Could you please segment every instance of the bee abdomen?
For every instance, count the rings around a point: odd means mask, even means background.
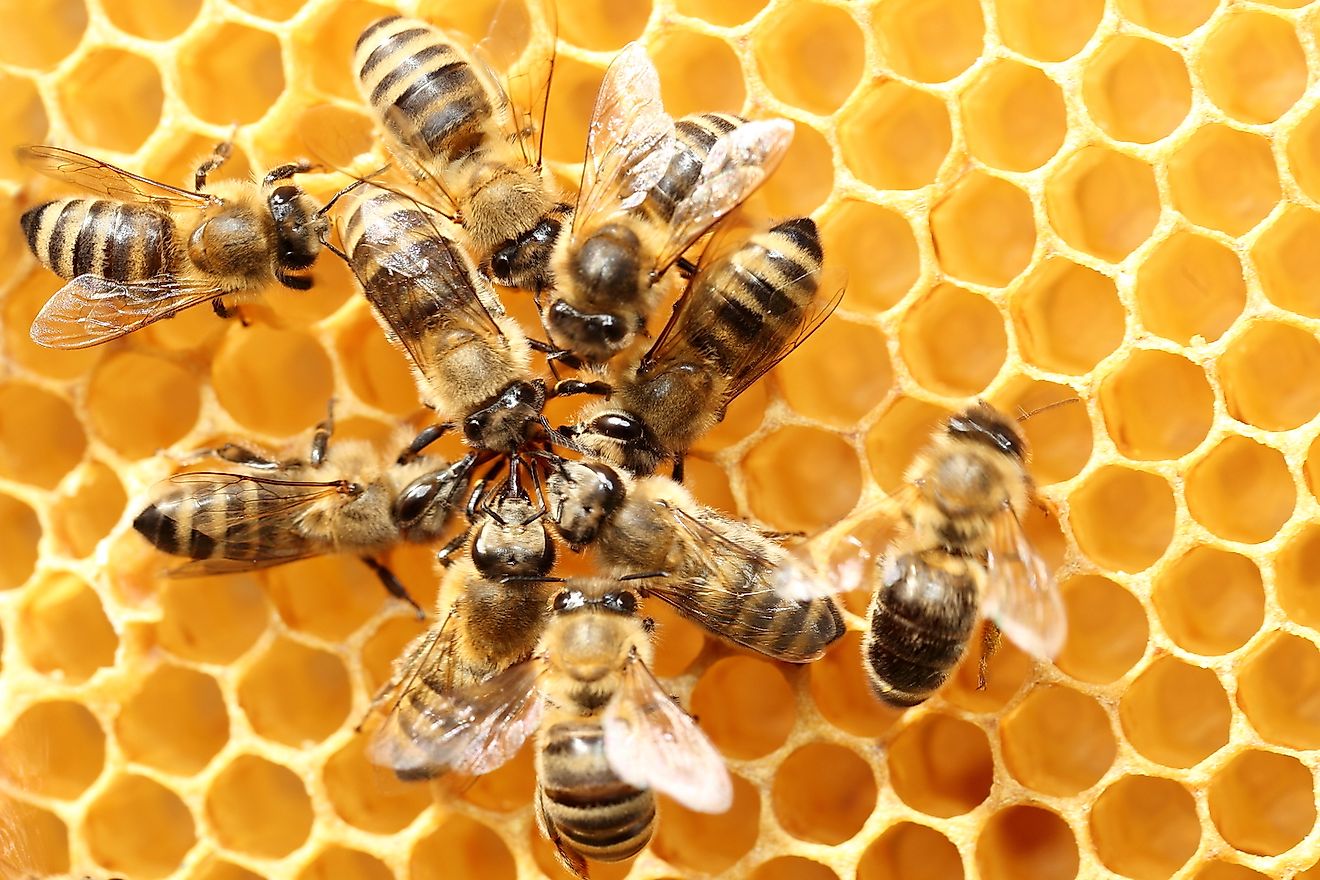
[[[158,549],[169,554],[196,560],[219,558],[247,561],[262,560],[280,547],[283,534],[273,522],[276,518],[269,515],[281,504],[277,495],[255,491],[255,487],[240,482],[200,494],[177,492],[162,497],[143,510],[134,520],[133,527]]]
[[[572,847],[583,855],[601,861],[618,861],[631,857],[649,843],[656,817],[654,795],[648,790],[640,790],[622,782],[610,767],[605,756],[603,729],[596,724],[556,724],[546,732],[540,757],[540,780],[545,816]]]
[[[689,114],[675,123],[675,135],[679,150],[663,175],[650,191],[642,206],[644,213],[656,222],[667,223],[673,216],[676,204],[690,193],[697,183],[702,165],[718,138],[747,121],[732,114],[717,113]]]
[[[99,199],[72,198],[53,201],[32,208],[22,216],[21,223],[30,249],[42,264],[66,280],[90,273],[113,281],[132,282],[176,272],[178,261],[174,222],[170,216],[144,206]]]

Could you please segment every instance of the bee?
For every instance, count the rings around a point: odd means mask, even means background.
[[[555,50],[553,4],[540,4],[547,26],[539,41],[531,41],[526,24],[498,13],[489,37],[475,47],[462,37],[416,19],[393,16],[374,21],[357,40],[353,64],[360,90],[385,130],[390,149],[399,164],[456,216],[469,240],[477,266],[501,284],[539,291],[550,286],[549,255],[571,206],[560,202],[541,170],[541,142]],[[530,42],[534,58],[504,81],[494,71],[511,69]]]
[[[133,528],[160,551],[192,560],[169,571],[176,577],[255,570],[328,553],[353,552],[373,571],[390,594],[417,607],[402,584],[377,557],[400,542],[431,542],[440,538],[469,483],[475,454],[451,464],[405,452],[396,462],[381,468],[378,454],[364,441],[347,441],[328,447],[334,421],[328,417],[316,430],[307,459],[272,460],[249,448],[231,444],[204,453],[238,466],[238,470],[187,472],[172,477],[167,488],[134,518]]]
[[[473,564],[482,575],[493,580],[538,578],[547,574],[553,566],[556,555],[555,545],[545,526],[545,503],[535,503],[519,479],[520,459],[508,457],[509,476],[492,489],[487,475],[475,483],[467,504],[467,517],[471,526],[441,551],[439,561],[447,566],[454,554],[469,544]],[[495,461],[495,467],[502,467],[506,461]]]
[[[364,184],[353,195],[343,238],[347,259],[386,334],[408,355],[424,401],[437,412],[439,433],[458,423],[467,442],[475,448],[509,454],[518,451],[546,421],[542,413],[547,396],[544,380],[531,374],[531,348],[517,322],[507,315],[462,250],[439,226],[444,220],[399,193]]]
[[[725,517],[698,502],[680,484],[660,475],[634,479],[604,464],[564,460],[546,476],[546,490],[551,519],[560,535],[575,549],[591,545],[606,568],[614,572],[653,571],[668,575],[642,582],[642,593],[662,600],[721,639],[786,662],[805,663],[821,658],[826,647],[845,633],[843,618],[834,600],[825,596],[790,601],[771,588],[777,566],[788,558],[788,552],[749,524]]]
[[[837,296],[823,308],[812,308],[821,286],[823,253],[816,224],[809,217],[783,221],[726,252],[712,244],[664,330],[649,350],[612,371],[607,382],[587,383],[571,379],[556,391],[607,391],[605,399],[588,407],[562,434],[578,449],[640,475],[651,474],[663,459],[673,459],[675,479],[681,479],[684,452],[722,418],[729,403],[806,339],[834,311]]]
[[[30,249],[40,263],[69,282],[40,310],[31,328],[32,340],[47,347],[74,349],[103,344],[207,301],[222,318],[230,314],[226,305],[274,282],[298,291],[312,287],[310,270],[319,253],[326,224],[322,211],[290,179],[313,168],[305,161],[284,164],[267,173],[260,184],[245,180],[207,184],[208,173],[221,165],[231,150],[227,142],[196,170],[193,192],[153,181],[82,154],[44,144],[20,147],[19,160],[32,169],[83,188],[98,198],[65,198],[40,204],[23,213],[20,221]]]
[[[571,225],[558,239],[551,263],[557,288],[543,315],[552,341],[591,363],[603,361],[627,347],[643,327],[660,294],[655,285],[670,266],[717,221],[752,193],[779,164],[792,138],[793,124],[783,119],[748,122],[732,115],[712,114],[686,118],[677,123],[662,108],[658,74],[639,43],[627,45],[607,69],[590,122],[583,174]]]

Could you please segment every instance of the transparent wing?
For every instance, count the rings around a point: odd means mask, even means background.
[[[456,216],[458,212],[458,201],[437,170],[445,168],[449,163],[431,148],[418,124],[408,114],[391,104],[383,113],[386,127],[403,148],[390,151],[399,166],[409,172],[439,211],[451,216]]]
[[[625,666],[619,689],[602,716],[606,760],[621,780],[638,789],[651,789],[667,795],[694,811],[712,814],[727,812],[733,801],[732,783],[721,755],[689,715],[668,695],[643,662],[634,656]]]
[[[46,347],[64,349],[82,349],[117,339],[197,305],[209,302],[224,293],[213,283],[162,275],[136,282],[119,282],[92,275],[81,275],[69,282],[51,297],[34,319],[30,331],[33,341]]]
[[[1007,508],[994,518],[987,560],[987,581],[982,602],[985,614],[1019,647],[1040,659],[1053,660],[1062,649],[1067,633],[1066,614],[1060,592],[1043,561],[1032,546],[1015,514]]]
[[[521,0],[502,0],[485,38],[473,48],[473,53],[483,69],[478,71],[492,94],[500,97],[505,105],[504,122],[510,140],[518,144],[528,166],[540,167],[546,112],[556,56],[557,38],[556,3],[540,0],[528,0],[526,7]]]
[[[48,145],[26,145],[18,148],[17,154],[20,162],[27,167],[52,178],[73,184],[91,193],[113,199],[173,208],[201,208],[216,204],[219,200],[212,196],[178,188],[134,174],[125,170],[77,152]]]

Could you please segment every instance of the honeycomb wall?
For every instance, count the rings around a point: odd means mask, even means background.
[[[855,631],[812,668],[794,669],[726,651],[663,612],[659,666],[730,761],[737,795],[729,815],[706,819],[667,802],[652,846],[631,864],[597,868],[600,878],[671,878],[705,872],[767,880],[1059,880],[1113,876],[1194,880],[1320,877],[1316,804],[1320,694],[1320,420],[1320,3],[1194,0],[654,0],[559,0],[560,59],[545,148],[559,176],[575,181],[594,91],[614,50],[641,38],[658,62],[669,108],[786,115],[798,125],[792,150],[759,199],[770,213],[813,213],[850,279],[841,309],[795,356],[737,403],[688,468],[699,496],[779,529],[815,531],[880,509],[933,424],[972,395],[1024,410],[1076,395],[1079,399],[1025,422],[1044,503],[1026,525],[1061,580],[1073,628],[1057,667],[1034,665],[1010,646],[994,659],[984,692],[969,665],[937,699],[903,714],[881,708],[866,694]],[[0,8],[0,629],[0,874],[149,878],[525,878],[562,875],[531,817],[532,766],[527,754],[454,800],[369,767],[351,727],[418,623],[384,598],[354,560],[323,559],[255,575],[175,582],[127,527],[136,503],[171,467],[158,450],[184,451],[236,433],[276,446],[298,441],[335,395],[342,434],[383,441],[418,409],[408,375],[333,259],[322,260],[312,295],[273,294],[246,330],[197,311],[113,345],[81,352],[46,352],[27,341],[28,322],[60,282],[34,266],[18,234],[17,215],[50,185],[26,179],[11,157],[17,142],[54,141],[175,183],[235,123],[242,124],[226,175],[248,174],[302,153],[301,114],[326,102],[368,142],[346,57],[364,23],[394,8],[479,32],[493,4],[337,0],[42,0]],[[426,551],[402,550],[392,563],[424,604],[436,591]],[[311,175],[309,188],[326,195],[336,179]],[[848,599],[856,631],[866,598]]]

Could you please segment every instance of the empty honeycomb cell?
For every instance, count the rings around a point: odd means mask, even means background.
[[[848,309],[881,312],[893,307],[916,283],[921,272],[920,256],[911,226],[901,214],[859,200],[846,200],[828,215],[821,230],[824,250],[835,263],[850,267],[846,296]]]
[[[760,79],[777,97],[790,104],[816,114],[828,114],[838,109],[851,93],[861,77],[864,65],[864,47],[863,36],[852,16],[844,9],[806,1],[782,7],[763,19],[752,36]],[[812,70],[812,76],[801,76],[803,70]]]
[[[143,167],[143,173],[153,179],[173,185],[191,188],[194,183],[195,172],[202,163],[211,157],[222,138],[195,132],[180,132],[179,138],[161,146],[152,154]],[[254,170],[246,152],[241,145],[235,143],[230,146],[229,158],[207,175],[208,184],[229,180],[251,180],[254,176]],[[153,342],[160,344],[162,335],[158,332],[184,319],[185,313],[167,321],[159,322],[150,329]],[[196,339],[187,339],[185,343],[163,346],[169,348],[192,348]],[[208,310],[202,309],[204,315]]]
[[[1190,221],[1200,226],[1222,231],[1231,235],[1241,235],[1255,226],[1273,210],[1281,198],[1280,186],[1269,141],[1258,135],[1240,131],[1221,125],[1205,125],[1194,133],[1173,156],[1168,165],[1174,206]]]
[[[790,856],[770,860],[760,865],[750,875],[751,880],[837,880],[838,875],[825,866],[806,858]]]
[[[46,270],[34,268],[24,280],[10,288],[0,304],[0,327],[3,331],[8,356],[17,364],[51,378],[81,378],[102,353],[98,348],[79,350],[52,350],[36,344],[29,336],[29,329],[34,318],[50,297],[63,286],[64,282]],[[4,253],[6,244],[23,247],[16,211],[0,228],[8,231],[9,235],[0,235],[0,253]],[[0,210],[17,200],[0,200]],[[31,268],[31,263],[25,258],[24,262]],[[0,88],[5,85],[0,77]]]
[[[338,336],[336,347],[341,359],[349,385],[361,401],[390,413],[404,414],[416,411],[420,406],[415,384],[407,362],[401,352],[392,345],[380,331],[378,325],[369,315],[363,314],[360,319],[345,327]]]
[[[48,119],[44,106],[32,80],[21,76],[0,72],[0,124],[4,125],[0,132],[0,168],[0,177],[16,180],[20,180],[27,176],[18,163],[14,150],[22,144],[40,142],[48,129]]]
[[[322,419],[334,386],[331,363],[326,353],[312,336],[300,332],[282,331],[256,325],[232,330],[212,363],[211,379],[219,402],[236,419],[248,428],[276,435],[288,435],[310,427]]]
[[[761,758],[780,747],[786,740],[795,723],[796,713],[793,691],[778,669],[770,663],[745,657],[734,657],[721,660],[706,670],[693,691],[689,708],[711,740],[728,756],[741,759]]]
[[[1199,73],[1208,97],[1229,115],[1248,123],[1271,123],[1286,111],[1304,94],[1308,78],[1305,55],[1293,27],[1287,20],[1272,14],[1251,10],[1239,10],[1219,20],[1199,52]]]
[[[1144,162],[1102,147],[1085,146],[1065,162],[1060,170],[1046,184],[1045,199],[1051,225],[1069,245],[1110,262],[1119,262],[1148,238],[1159,220],[1160,202],[1152,168]]]
[[[758,191],[758,202],[763,202],[766,210],[774,216],[804,216],[812,213],[829,197],[834,185],[834,159],[830,144],[820,132],[804,124],[797,124],[793,141],[778,169]]]
[[[669,605],[659,601],[648,603],[645,607],[647,616],[655,622],[656,659],[652,671],[658,676],[664,677],[682,675],[703,650],[705,643],[704,630],[694,623],[682,617]]]
[[[31,3],[7,4],[0,10],[0,26],[8,36],[0,50],[0,61],[8,65],[45,69],[52,68],[72,52],[82,39],[88,23],[88,17],[85,0],[37,0]]]
[[[206,578],[205,582],[193,579],[164,582],[160,594],[161,619],[157,626],[157,637],[163,648],[181,659],[223,664],[235,659],[254,643],[266,626],[270,616],[260,585],[253,574],[240,574]]]
[[[211,857],[201,862],[197,870],[188,876],[193,880],[264,880],[261,876],[231,863]]]
[[[294,42],[295,60],[299,68],[309,69],[315,86],[327,94],[355,101],[360,99],[350,59],[358,37],[369,24],[382,17],[397,14],[397,10],[385,5],[363,0],[350,0],[325,11],[324,20],[309,27],[310,40]],[[347,109],[335,106],[338,113],[348,113]]]
[[[1266,430],[1289,430],[1307,422],[1320,412],[1320,342],[1312,332],[1281,322],[1261,321],[1254,324],[1231,343],[1219,360],[1219,374],[1229,413],[1238,420]]]
[[[884,336],[873,327],[837,319],[827,321],[776,370],[775,376],[786,399],[795,410],[814,421],[847,430],[852,428],[884,398],[890,390],[893,377]],[[854,352],[856,356],[845,359],[837,356],[840,351]]]
[[[1320,233],[1320,213],[1304,208],[1290,207],[1261,234],[1252,250],[1252,259],[1258,271],[1262,288],[1272,302],[1295,313],[1320,318],[1320,259],[1313,245]]]
[[[1015,61],[998,60],[986,67],[962,97],[960,106],[968,148],[971,154],[990,166],[1011,171],[1027,171],[1040,167],[1054,155],[1063,144],[1067,129],[1067,111],[1060,87],[1040,69]]]
[[[229,721],[223,695],[216,680],[209,675],[184,667],[163,664],[143,680],[135,693],[124,702],[115,721],[116,738],[127,757],[132,761],[171,773],[192,774],[202,770],[229,739]]]
[[[604,68],[561,54],[556,59],[553,85],[548,100],[543,146],[545,157],[556,161],[579,163],[583,161],[587,130],[597,94],[603,77]]]
[[[1125,18],[1153,31],[1170,36],[1180,37],[1187,34],[1206,22],[1220,4],[1220,0],[1119,0],[1119,8]]]
[[[568,0],[557,5],[559,36],[568,42],[591,50],[616,50],[640,36],[651,14],[652,3],[647,0],[626,4],[612,4],[602,0]]]
[[[1305,527],[1285,545],[1275,560],[1275,590],[1279,602],[1291,620],[1320,630],[1320,596],[1314,588],[1316,583],[1320,583],[1320,526],[1312,524]]]
[[[1077,844],[1072,830],[1064,820],[1047,808],[1019,803],[1001,810],[988,819],[981,828],[976,847],[976,860],[979,876],[985,880],[1072,880],[1077,874],[1079,859]]]
[[[1079,473],[1092,454],[1092,428],[1086,408],[1068,386],[1047,382],[1011,383],[1005,398],[994,401],[1001,411],[1018,414],[1018,429],[1024,434],[1029,452],[1029,470],[1039,486],[1071,479]]]
[[[248,669],[238,688],[238,701],[256,732],[265,738],[297,747],[308,741],[320,741],[339,727],[347,716],[351,705],[351,691],[346,671],[341,660],[333,654],[284,638],[275,641]]]
[[[1118,36],[1110,39],[1088,61],[1083,80],[1083,95],[1087,109],[1094,120],[1104,131],[1117,140],[1141,143],[1152,143],[1172,133],[1190,111],[1192,99],[1190,80],[1181,56],[1173,50],[1153,41],[1137,37]]]
[[[1142,571],[1158,560],[1173,538],[1176,518],[1176,506],[1169,483],[1156,474],[1110,465],[1097,470],[1069,497],[1072,530],[1081,551],[1098,564],[1108,569],[1130,572]]]
[[[855,505],[860,493],[861,473],[854,449],[840,436],[820,429],[800,426],[787,426],[765,437],[748,454],[743,464],[749,506],[758,518],[783,530],[813,533],[840,520]]]
[[[1211,780],[1208,795],[1210,817],[1225,840],[1238,851],[1258,855],[1277,855],[1295,847],[1311,830],[1316,820],[1316,803],[1313,793],[1313,777],[1307,767],[1294,757],[1250,748],[1239,754]]]
[[[975,0],[879,0],[873,10],[872,19],[884,64],[902,76],[930,83],[948,81],[966,69],[981,55],[985,34],[985,26],[980,6]]]
[[[1126,316],[1113,280],[1093,270],[1056,256],[1044,260],[1019,286],[1011,307],[1019,344],[1026,360],[1051,371],[1078,375],[1087,373],[1121,344],[1125,331]]]
[[[0,494],[0,590],[12,589],[24,583],[33,572],[38,558],[38,545],[42,533],[41,524],[35,512],[26,504],[8,495]]]
[[[106,16],[114,26],[128,34],[150,40],[168,40],[183,32],[197,16],[203,0],[159,0],[148,7],[133,0],[102,0],[102,6]]]
[[[715,815],[696,813],[662,795],[658,800],[659,821],[651,846],[654,853],[681,871],[717,874],[727,869],[752,849],[757,840],[760,817],[760,798],[758,789],[738,775],[733,774],[734,805],[726,813]]]
[[[322,851],[297,874],[297,880],[341,880],[346,877],[355,880],[393,880],[394,875],[388,867],[375,857],[359,851],[339,846],[330,846]]]
[[[981,634],[974,632],[961,662],[940,694],[952,705],[969,712],[982,713],[997,713],[1012,700],[1032,675],[1037,662],[1007,640],[1003,640],[990,657],[982,684],[981,665],[984,644]]]
[[[221,770],[211,783],[206,795],[206,810],[215,835],[226,848],[253,856],[276,858],[289,854],[305,841],[312,828],[313,810],[304,784],[295,772],[254,755],[239,755]]]
[[[928,815],[944,818],[961,815],[975,808],[989,796],[994,777],[994,763],[985,731],[970,722],[946,714],[932,713],[921,717],[899,730],[890,743],[887,753],[890,784],[897,795],[910,806]]]
[[[995,0],[1000,37],[1010,49],[1042,61],[1062,61],[1078,53],[1090,39],[1103,16],[1104,0],[1064,0],[1043,5],[1031,0]]]
[[[857,880],[961,880],[965,876],[961,858],[955,845],[938,831],[927,826],[909,822],[900,822],[890,827],[873,841],[862,855],[857,866]]]
[[[167,360],[133,352],[128,352],[100,362],[88,388],[89,418],[98,435],[118,451],[129,457],[144,457],[165,449],[184,436],[196,421],[200,406],[198,381],[192,371]]]
[[[101,48],[80,57],[77,67],[59,80],[60,103],[71,130],[77,139],[87,145],[103,149],[130,152],[138,149],[159,123],[163,101],[163,91],[160,73],[153,63],[140,55],[113,48]]]
[[[720,464],[694,454],[688,457],[685,464],[684,483],[696,499],[703,504],[727,511],[736,510],[738,505],[730,487],[727,473]]]
[[[331,641],[342,640],[372,618],[388,600],[377,579],[358,558],[347,555],[328,555],[277,567],[267,575],[267,595],[277,612],[289,627]],[[412,586],[405,580],[405,587]]]
[[[360,656],[362,668],[365,675],[367,691],[373,693],[388,681],[392,673],[393,660],[404,652],[405,647],[425,630],[425,624],[412,616],[397,616],[385,619],[364,641]]]
[[[1123,676],[1144,655],[1149,636],[1149,626],[1143,606],[1137,598],[1121,586],[1099,575],[1081,575],[1066,580],[1060,587],[1069,621],[1085,621],[1084,625],[1070,626],[1066,643],[1056,662],[1060,669],[1075,679],[1089,683],[1106,684]]]
[[[1214,394],[1202,368],[1181,356],[1157,350],[1136,350],[1117,369],[1106,377],[1100,391],[1101,408],[1109,434],[1122,454],[1134,460],[1176,459],[1194,450],[1208,434],[1214,420]]]
[[[420,839],[413,848],[410,859],[410,876],[414,880],[514,880],[517,874],[514,858],[506,845],[496,833],[484,824],[460,814],[451,814],[432,833]]]
[[[60,496],[52,510],[52,529],[58,540],[75,556],[84,557],[92,553],[101,539],[107,535],[117,522],[125,507],[127,497],[115,471],[104,463],[94,461],[88,463],[77,471],[73,479],[62,486]]]
[[[33,704],[25,709],[0,738],[0,777],[8,777],[18,788],[41,796],[69,800],[78,798],[100,775],[105,763],[105,735],[96,717],[83,705],[72,701],[52,700]]]
[[[872,769],[856,752],[843,746],[826,743],[810,743],[797,749],[779,764],[773,785],[772,798],[775,814],[784,830],[801,840],[832,845],[840,844],[856,835],[876,806],[877,789]]]
[[[1237,700],[1253,726],[1270,743],[1303,750],[1320,748],[1320,651],[1308,640],[1293,635],[1277,634],[1266,643],[1252,652],[1238,672]]]
[[[984,389],[998,373],[1006,357],[1007,340],[1002,317],[992,302],[984,297],[952,285],[942,283],[910,308],[900,328],[900,351],[914,379],[927,389],[950,396],[971,396]]]
[[[81,831],[96,863],[107,870],[146,880],[164,877],[175,871],[196,841],[196,829],[192,815],[179,795],[154,780],[139,775],[122,775],[98,792],[96,799],[88,806]]]
[[[1266,876],[1255,871],[1239,865],[1223,862],[1212,862],[1207,864],[1193,876],[1192,880],[1267,880]]]
[[[18,878],[54,876],[70,871],[70,841],[67,827],[55,814],[22,801],[12,799],[0,792],[0,869],[17,872]]]
[[[304,0],[229,0],[235,5],[255,15],[272,20],[284,20],[290,18],[304,6]]]
[[[756,16],[767,5],[767,0],[676,0],[675,7],[681,14],[700,18],[717,25],[730,26],[745,22]]]
[[[526,745],[514,757],[492,772],[482,776],[462,793],[463,800],[485,810],[508,812],[518,810],[533,802],[536,790],[536,773],[532,746]],[[442,791],[447,785],[443,780],[439,787]]]
[[[1158,244],[1137,270],[1135,292],[1137,309],[1142,325],[1149,331],[1182,344],[1192,343],[1198,336],[1207,341],[1215,341],[1231,326],[1246,304],[1247,294],[1242,267],[1233,251],[1218,242],[1188,230],[1179,230]]]
[[[1294,127],[1288,136],[1286,149],[1287,161],[1293,177],[1302,189],[1312,200],[1320,201],[1320,108],[1312,108],[1310,112]]]
[[[1201,836],[1195,801],[1190,792],[1175,780],[1146,776],[1126,776],[1109,786],[1096,800],[1090,814],[1090,823],[1097,854],[1104,865],[1119,874],[1139,880],[1162,880],[1173,875],[1196,852]]]
[[[727,42],[718,38],[682,29],[675,29],[648,50],[660,74],[662,96],[666,111],[676,118],[687,114],[717,111],[737,113],[742,109],[746,96],[742,71],[737,57]]]
[[[841,152],[845,163],[860,180],[880,190],[905,190],[916,189],[932,183],[952,144],[952,132],[948,113],[942,102],[932,94],[896,81],[876,83],[840,117],[838,132]]]
[[[866,453],[872,476],[887,494],[892,494],[902,485],[905,472],[919,451],[930,442],[932,434],[950,413],[939,407],[921,400],[900,396],[889,405],[869,433],[866,440]]]
[[[32,385],[12,383],[0,386],[0,476],[44,488],[51,488],[82,459],[86,445],[84,430],[72,408],[65,400]]]
[[[1005,764],[1014,777],[1037,792],[1054,796],[1071,796],[1086,790],[1099,781],[1113,763],[1118,752],[1108,715],[1093,698],[1066,687],[1047,686],[1034,688],[999,724]]]
[[[399,781],[390,770],[371,763],[364,752],[372,733],[367,732],[352,737],[342,748],[329,757],[324,766],[323,777],[326,793],[334,810],[342,819],[355,827],[372,833],[391,834],[399,832],[415,819],[432,801],[432,796],[427,786]]]
[[[1293,477],[1281,452],[1244,437],[1232,436],[1225,439],[1192,467],[1186,478],[1185,492],[1188,508],[1193,518],[1221,537],[1230,540],[1251,543],[1259,543],[1270,539],[1291,515],[1297,500]]]
[[[1180,647],[1199,654],[1216,655],[1228,653],[1242,646],[1263,625],[1265,609],[1265,595],[1261,575],[1255,563],[1248,557],[1207,546],[1197,546],[1162,572],[1155,583],[1152,598],[1163,629]]]
[[[810,686],[812,699],[820,713],[833,725],[855,736],[871,738],[878,737],[890,728],[901,715],[899,711],[885,705],[874,696],[867,677],[861,651],[862,633],[850,630],[829,650],[824,658],[812,664],[810,668]]]
[[[86,679],[99,669],[113,664],[118,640],[96,593],[76,575],[64,572],[48,572],[39,578],[20,610],[20,645],[29,665],[38,672],[61,676],[76,681]]]
[[[1179,768],[1192,767],[1228,743],[1232,710],[1223,687],[1212,670],[1191,665],[1171,656],[1164,656],[1152,663],[1124,692],[1120,705],[1119,717],[1128,740],[1142,755],[1165,766]]]
[[[1028,266],[1036,241],[1036,234],[1030,199],[1025,192],[1007,181],[979,172],[971,172],[960,181],[946,198],[933,208],[930,220],[931,230],[941,266],[952,276],[974,283],[1000,287],[1006,286]]]
[[[179,85],[183,99],[198,118],[220,125],[229,125],[255,122],[262,117],[283,91],[285,84],[280,43],[271,33],[230,22],[207,29],[199,34],[195,43],[178,55]],[[225,82],[225,88],[215,88],[216,82]]]

